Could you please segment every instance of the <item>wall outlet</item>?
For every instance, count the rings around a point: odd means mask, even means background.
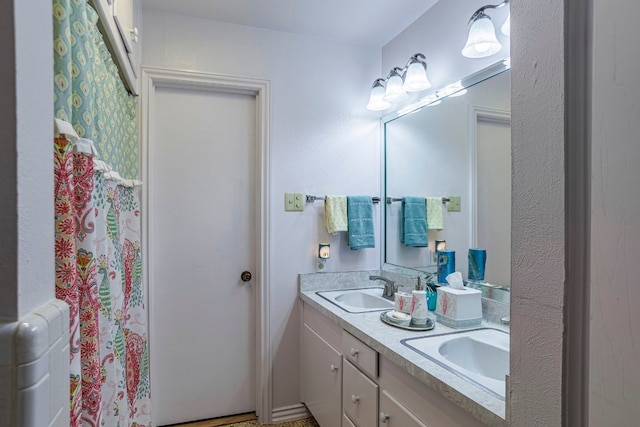
[[[304,211],[304,195],[301,193],[285,193],[285,211]]]
[[[448,211],[451,212],[460,212],[461,210],[461,196],[449,196],[450,202],[449,200],[448,207]]]

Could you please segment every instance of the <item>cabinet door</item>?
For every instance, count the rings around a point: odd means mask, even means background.
[[[341,381],[342,361],[341,354],[329,344],[313,330],[304,323],[303,328],[303,400],[307,407],[321,427],[333,427],[341,425],[342,411],[341,405],[342,393]]]
[[[379,415],[380,427],[429,427],[417,418],[392,396],[385,391],[387,390],[382,390],[380,394],[380,413]]]
[[[357,426],[364,427],[377,426],[378,412],[378,385],[372,381],[347,360],[343,361],[343,407],[344,411]]]

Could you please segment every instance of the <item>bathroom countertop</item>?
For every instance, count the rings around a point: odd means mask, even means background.
[[[300,274],[299,293],[301,300],[318,311],[385,357],[403,369],[416,379],[433,389],[485,424],[491,426],[505,426],[505,401],[469,382],[412,350],[401,343],[401,339],[461,331],[437,323],[432,331],[409,331],[384,324],[380,319],[380,311],[360,313],[348,313],[315,293],[316,291],[373,287],[379,283],[368,280],[369,275],[380,272]],[[505,330],[509,330],[502,325],[483,321],[482,326]]]

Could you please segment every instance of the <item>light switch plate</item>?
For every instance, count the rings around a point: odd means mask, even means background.
[[[303,199],[304,197],[302,193],[285,193],[285,211],[303,211],[304,205]]]
[[[448,207],[448,211],[451,212],[460,212],[461,210],[461,196],[449,196],[450,202],[449,200]]]

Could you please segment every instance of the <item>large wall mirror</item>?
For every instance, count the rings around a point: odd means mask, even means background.
[[[383,118],[384,132],[385,229],[384,268],[434,272],[436,264],[434,240],[445,240],[447,249],[456,250],[456,268],[466,279],[468,272],[467,249],[478,247],[486,249],[487,257],[485,280],[492,285],[506,288],[510,287],[511,169],[510,102],[510,71],[502,62],[462,80],[463,89],[409,113]],[[442,230],[429,230],[429,246],[425,248],[407,247],[400,240],[401,200],[405,196],[440,197],[461,196],[461,208],[459,212],[449,212],[448,203],[444,204],[444,221]]]

